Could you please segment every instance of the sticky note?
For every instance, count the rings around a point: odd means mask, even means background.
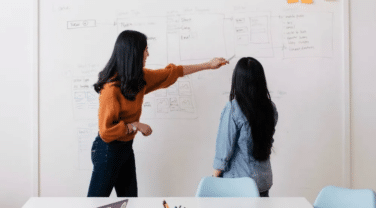
[[[295,3],[300,1],[298,0],[287,0],[289,4],[290,3]]]
[[[313,0],[301,0],[302,3],[311,4],[313,3]]]

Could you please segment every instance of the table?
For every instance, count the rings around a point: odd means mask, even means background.
[[[162,203],[165,199],[170,208],[179,207],[181,204],[181,208],[229,208],[255,208],[259,207],[266,208],[289,208],[293,207],[306,208],[312,208],[313,206],[303,197],[289,197],[249,198],[213,198],[179,197],[159,197],[117,198],[98,198],[76,197],[31,197],[23,207],[24,208],[79,208],[93,208],[117,202],[125,199],[129,199],[128,204],[126,208],[163,208]]]

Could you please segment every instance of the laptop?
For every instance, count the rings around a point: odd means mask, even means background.
[[[128,199],[124,200],[117,202],[106,205],[99,207],[97,208],[126,208],[127,202],[128,204]]]

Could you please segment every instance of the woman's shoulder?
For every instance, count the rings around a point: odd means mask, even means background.
[[[116,81],[114,82],[108,82],[104,84],[102,90],[101,88],[100,94],[102,95],[106,94],[107,95],[115,95],[121,93],[120,88],[120,81]]]
[[[242,111],[236,99],[234,99],[230,101],[229,100],[227,104],[228,106],[231,110],[231,114],[235,122],[239,124],[240,125],[247,121],[247,120]]]
[[[151,71],[152,73],[152,70],[147,68],[143,68],[144,76],[146,72],[146,74],[149,74]]]

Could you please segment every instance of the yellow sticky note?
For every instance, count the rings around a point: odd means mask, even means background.
[[[298,0],[287,0],[289,4],[290,3],[295,3],[300,1]]]
[[[301,0],[302,3],[311,4],[313,3],[313,0]]]

